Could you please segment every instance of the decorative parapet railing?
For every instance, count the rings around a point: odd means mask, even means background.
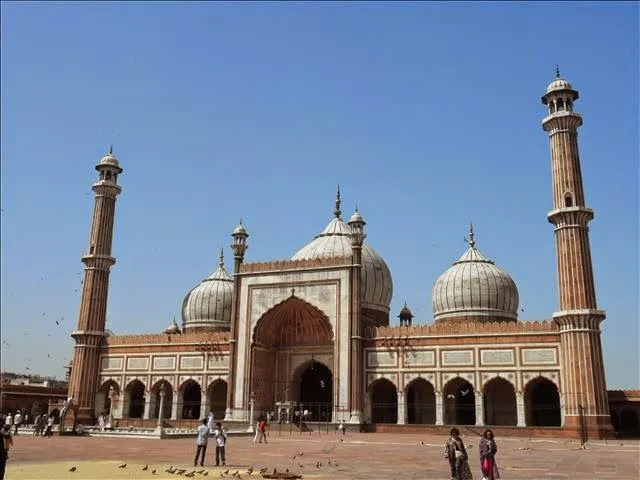
[[[542,321],[496,322],[486,322],[450,323],[445,322],[407,327],[403,326],[383,327],[366,327],[364,333],[364,338],[375,339],[383,339],[389,337],[404,337],[433,336],[491,334],[526,333],[546,333],[559,332],[559,327],[555,322],[547,320]]]
[[[230,332],[193,332],[191,333],[169,334],[145,334],[123,335],[112,335],[105,338],[105,345],[109,346],[132,345],[137,345],[141,344],[148,345],[173,343],[180,344],[192,344],[196,345],[206,343],[218,343],[222,344],[230,342]]]
[[[275,272],[274,271],[301,270],[306,269],[328,267],[347,266],[352,264],[352,260],[351,256],[341,256],[339,257],[323,258],[303,260],[282,260],[263,262],[244,263],[240,265],[239,273]]]

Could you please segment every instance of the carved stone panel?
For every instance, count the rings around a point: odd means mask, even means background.
[[[122,370],[123,364],[123,357],[102,357],[101,370]]]
[[[481,349],[481,365],[513,365],[515,362],[514,349]]]
[[[128,357],[127,360],[127,370],[147,370],[149,367],[149,357]]]
[[[417,379],[421,378],[425,380],[430,383],[435,390],[436,384],[436,377],[435,373],[415,373],[405,373],[403,377],[404,380],[403,385],[405,390],[409,384],[413,381]]]
[[[404,352],[404,364],[407,366],[435,366],[435,352],[432,350],[412,350]]]
[[[442,366],[459,365],[464,365],[473,366],[474,362],[473,355],[473,350],[443,350],[442,353]]]
[[[208,361],[208,368],[211,369],[223,367],[228,367],[229,363],[229,355],[210,355]]]
[[[367,357],[367,366],[370,367],[393,367],[397,366],[398,359],[395,351],[386,351],[372,351],[368,352]]]
[[[157,356],[153,357],[153,361],[152,365],[153,370],[174,370],[176,363],[176,358],[173,356]]]
[[[526,348],[522,350],[522,365],[537,365],[541,364],[550,365],[557,365],[557,348]]]
[[[180,370],[197,369],[203,369],[203,364],[204,364],[202,354],[197,356],[180,356]]]

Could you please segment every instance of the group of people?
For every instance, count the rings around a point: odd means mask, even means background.
[[[19,409],[14,415],[11,411],[7,415],[3,415],[0,421],[3,424],[4,430],[15,435],[19,435],[19,429],[23,426],[33,426],[35,436],[44,436],[48,437],[52,435],[52,429],[55,422],[55,416],[48,414],[38,414],[32,424],[28,413],[22,413]]]
[[[457,428],[452,428],[450,432],[450,436],[445,444],[444,456],[449,462],[451,476],[451,480],[473,480],[473,475],[469,466],[467,454],[464,443]],[[495,441],[493,432],[489,429],[484,431],[479,443],[480,464],[483,477],[483,480],[496,480],[500,478],[499,472],[495,458],[497,451],[497,445]]]
[[[225,450],[227,435],[227,429],[222,426],[221,422],[214,422],[214,417],[212,411],[208,417],[202,420],[201,424],[197,429],[196,447],[197,446],[194,462],[194,466],[204,466],[204,460],[208,444],[209,436],[213,436],[216,442],[215,461],[215,466],[226,465]]]

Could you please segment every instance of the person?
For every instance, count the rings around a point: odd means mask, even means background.
[[[104,432],[105,426],[105,418],[104,414],[100,414],[99,418],[98,419],[98,425],[100,429],[100,432]]]
[[[18,430],[21,426],[23,419],[22,415],[20,410],[18,410],[15,415],[14,418],[14,428],[15,426],[14,432],[14,436],[18,434]]]
[[[486,429],[479,441],[479,449],[481,469],[483,476],[483,480],[495,480],[500,478],[495,459],[495,455],[497,452],[497,446],[495,441],[493,432],[489,429]]]
[[[342,437],[343,436],[345,435],[345,426],[342,420],[341,420],[338,426],[339,435],[340,433]]]
[[[0,431],[0,480],[4,479],[6,464],[8,457],[8,453],[10,448],[13,444],[10,431],[11,427],[10,425],[5,425]]]
[[[13,416],[11,412],[9,412],[5,419],[5,425],[8,425],[9,427],[13,426],[14,421],[13,420]]]
[[[225,448],[227,436],[227,432],[220,422],[216,422],[216,428],[214,431],[214,435],[216,442],[216,459],[215,457],[216,466],[220,465],[225,466]]]
[[[49,414],[45,416],[46,420],[46,428],[43,435],[45,437],[51,437],[52,435],[52,430],[54,423],[54,416],[51,414]]]
[[[214,430],[215,423],[214,420],[214,415],[213,411],[210,411],[207,421],[207,425],[209,429],[210,434],[213,434]]]
[[[256,434],[254,438],[254,443],[261,443],[264,439],[264,443],[268,443],[266,438],[266,434],[268,423],[265,417],[261,417],[259,420],[256,431]]]
[[[468,456],[463,441],[457,428],[452,428],[450,432],[450,436],[445,445],[444,457],[449,461],[451,476],[451,480],[474,480],[468,464]]]
[[[197,466],[199,457],[200,457],[200,466],[204,466],[204,460],[206,452],[208,441],[209,432],[209,428],[207,424],[207,419],[203,419],[201,425],[197,429],[197,437],[196,442],[197,446],[196,455],[194,461],[194,466]]]

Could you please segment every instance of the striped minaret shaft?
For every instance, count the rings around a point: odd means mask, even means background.
[[[99,378],[99,359],[100,349],[105,333],[105,328],[110,269],[116,260],[111,255],[116,197],[121,193],[121,188],[117,183],[117,177],[123,171],[111,151],[103,157],[96,167],[98,178],[91,188],[95,193],[95,199],[88,254],[82,257],[82,261],[85,265],[84,281],[77,328],[71,335],[76,342],[69,385],[69,395],[73,397],[73,403],[76,408],[77,422],[87,424],[93,424],[95,399]]]
[[[555,80],[550,84],[541,101],[548,107],[548,114],[542,121],[543,129],[549,133],[552,165],[553,209],[548,215],[548,220],[555,226],[559,299],[560,309],[552,316],[559,326],[562,357],[561,389],[563,393],[565,421],[565,428],[591,432],[599,437],[608,436],[612,433],[609,413],[599,325],[605,317],[605,312],[597,308],[589,239],[589,223],[594,217],[593,210],[586,207],[582,179],[578,145],[578,128],[583,124],[581,115],[573,111],[573,103],[580,95],[557,71]]]

